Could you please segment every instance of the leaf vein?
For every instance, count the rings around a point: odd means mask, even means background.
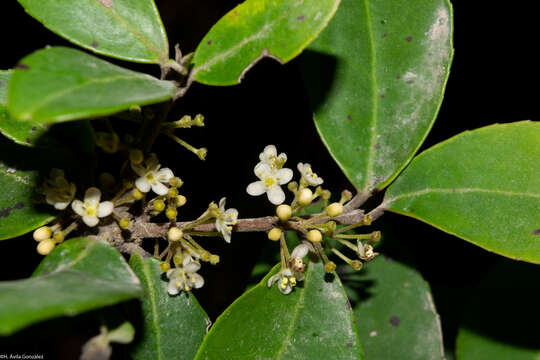
[[[489,193],[510,196],[523,196],[536,198],[540,198],[540,194],[521,192],[509,191],[492,189],[474,188],[454,188],[450,189],[434,188],[428,188],[417,191],[403,194],[401,194],[384,201],[387,205],[397,200],[404,198],[419,196],[426,194],[433,193],[446,193],[450,194],[471,193],[477,192],[478,193]]]

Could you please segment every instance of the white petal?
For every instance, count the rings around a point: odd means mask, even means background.
[[[254,171],[255,174],[259,179],[264,180],[270,176],[272,175],[272,170],[268,164],[264,163],[260,162],[262,163],[259,163],[255,166]]]
[[[228,230],[225,230],[222,234],[224,238],[224,240],[228,243],[232,242],[231,241],[231,236],[232,232],[231,231],[227,229]]]
[[[278,280],[280,279],[280,274],[278,274],[280,273],[276,274],[272,276],[268,279],[267,286],[270,287]]]
[[[284,202],[285,198],[285,194],[281,188],[281,187],[277,185],[274,185],[269,188],[267,192],[267,196],[270,202],[275,205],[278,205]]]
[[[94,203],[99,203],[99,201],[101,197],[101,192],[98,188],[94,187],[91,187],[86,190],[84,200],[87,201]]]
[[[264,162],[268,162],[268,161],[272,155],[275,156],[277,155],[277,150],[275,146],[273,145],[267,145],[259,156],[260,161]]]
[[[167,194],[168,190],[168,187],[165,185],[159,182],[157,182],[151,185],[152,191],[159,195],[163,195]]]
[[[91,227],[93,227],[97,225],[99,221],[98,217],[94,215],[93,216],[85,215],[82,218],[84,223],[88,226]]]
[[[293,172],[291,169],[287,168],[282,168],[276,172],[276,178],[279,179],[279,184],[282,185],[286,184],[291,180],[293,176]]]
[[[179,290],[177,286],[176,285],[177,280],[175,279],[171,279],[168,284],[167,289],[168,293],[171,295],[177,295],[179,292]]]
[[[288,283],[284,290],[281,286],[278,286],[281,293],[285,295],[289,294],[292,290],[292,288]]]
[[[261,181],[257,181],[250,184],[249,184],[246,190],[248,194],[253,196],[257,196],[261,195],[266,192],[266,189],[263,182]]]
[[[200,269],[201,267],[201,266],[198,262],[192,261],[189,262],[189,263],[183,266],[184,269],[186,273],[194,273]]]
[[[220,217],[216,219],[215,226],[217,231],[223,234],[226,230],[226,226],[222,218],[223,217]]]
[[[174,175],[172,171],[168,168],[163,168],[157,172],[157,176],[159,181],[165,183],[167,183]]]
[[[238,217],[238,213],[237,209],[233,208],[229,208],[231,209],[228,209],[224,212],[223,217],[225,224],[230,225],[234,225],[234,223],[237,219]]]
[[[79,215],[82,216],[84,215],[83,202],[79,200],[74,200],[71,205],[74,212]]]
[[[304,170],[304,164],[302,163],[298,163],[297,166],[298,171],[302,174],[303,174]]]
[[[171,269],[166,272],[166,274],[167,278],[171,279],[171,277],[175,276],[175,275],[178,271],[178,269]]]
[[[302,259],[303,258],[307,255],[309,251],[309,247],[308,246],[304,244],[299,244],[301,245],[296,246],[292,252],[291,254],[291,258],[298,258]]]
[[[225,209],[226,197],[224,197],[220,199],[219,204],[219,209],[222,211],[226,210]]]
[[[106,202],[101,202],[98,207],[98,211],[97,216],[101,218],[101,217],[105,217],[111,214],[113,210],[114,206],[112,202],[110,201],[104,201]]]
[[[144,193],[146,193],[150,191],[151,186],[149,181],[144,177],[139,177],[135,182],[135,187],[136,185],[137,189]]]
[[[204,280],[202,276],[198,274],[195,273],[190,275],[190,279],[193,284],[193,287],[196,288],[201,288],[204,284]]]
[[[70,202],[56,202],[55,204],[54,202],[54,207],[59,210],[63,210],[66,209]]]

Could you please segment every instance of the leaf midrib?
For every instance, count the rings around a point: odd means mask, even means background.
[[[157,305],[155,300],[156,296],[154,288],[155,285],[149,272],[149,267],[153,264],[149,260],[146,264],[143,258],[138,260],[140,260],[142,264],[144,274],[147,279],[148,283],[149,295],[149,300],[152,310],[152,322],[154,326],[155,331],[156,345],[156,349],[157,359],[163,359],[163,355],[161,351],[161,335],[160,331],[158,314]]]
[[[492,189],[474,188],[449,188],[451,189],[443,188],[426,188],[414,192],[406,193],[395,196],[385,200],[384,203],[388,205],[395,201],[400,199],[405,198],[420,196],[427,194],[435,193],[452,194],[475,193],[486,193],[509,196],[522,196],[536,198],[540,198],[540,194],[521,192],[509,191]]]
[[[55,93],[53,93],[48,96],[44,97],[42,101],[38,103],[28,111],[24,112],[20,115],[20,118],[25,119],[31,119],[33,114],[34,114],[46,105],[60,97],[90,85],[98,83],[106,83],[118,80],[143,80],[146,78],[142,76],[128,75],[115,75],[115,76],[93,79],[88,80],[73,87],[69,87]]]

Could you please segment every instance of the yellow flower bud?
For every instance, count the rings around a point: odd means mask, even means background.
[[[220,259],[218,255],[211,255],[210,259],[210,263],[213,265],[217,265],[215,264],[219,263]]]
[[[59,230],[54,233],[53,238],[56,243],[60,243],[64,241],[65,237],[65,235],[63,231]]]
[[[40,242],[50,238],[52,234],[52,232],[51,228],[47,226],[44,226],[39,228],[34,231],[33,236],[34,240]]]
[[[49,238],[40,242],[39,243],[37,246],[37,250],[39,254],[44,255],[48,255],[54,248],[56,244],[55,244],[54,240],[53,240]]]
[[[286,221],[290,219],[292,215],[292,209],[289,205],[285,204],[280,204],[276,209],[276,214],[281,221]]]
[[[311,230],[307,233],[307,239],[312,242],[315,243],[321,242],[322,240],[322,235],[320,231],[315,229]]]
[[[168,207],[165,213],[166,217],[170,220],[176,219],[178,213],[176,209],[177,208],[169,207]]]
[[[327,207],[326,211],[327,215],[331,217],[335,217],[341,215],[343,212],[344,208],[342,204],[337,202],[334,202]]]
[[[173,261],[176,266],[178,267],[182,264],[183,258],[182,256],[178,255],[174,255],[173,257]]]
[[[281,238],[282,232],[282,230],[278,228],[274,227],[268,233],[268,239],[272,240],[273,241],[277,241]]]
[[[119,223],[120,228],[125,229],[127,229],[130,225],[130,220],[127,218],[123,218],[119,221],[118,225]]]
[[[169,188],[167,195],[167,197],[172,198],[174,198],[178,196],[178,191],[177,189],[173,187],[174,188]]]
[[[141,191],[136,188],[135,187],[132,191],[132,195],[136,200],[140,200],[142,199],[144,195]]]
[[[170,270],[170,264],[167,262],[161,262],[160,264],[160,268],[162,272],[168,272],[166,271]]]
[[[163,211],[165,208],[165,202],[163,200],[159,199],[155,201],[153,205],[154,210],[158,211],[159,212]]]
[[[326,263],[324,267],[325,268],[325,272],[330,273],[334,272],[336,268],[336,264],[334,262],[330,261]]]
[[[172,177],[169,181],[169,185],[177,188],[181,187],[183,185],[183,181],[180,178],[176,177]]]
[[[313,196],[313,195],[312,191],[308,188],[303,188],[298,194],[298,203],[303,206],[307,206],[308,205],[312,202]]]
[[[168,231],[168,237],[169,241],[180,241],[183,236],[183,232],[177,227],[171,227]]]

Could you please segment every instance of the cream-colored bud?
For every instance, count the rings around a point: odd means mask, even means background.
[[[178,207],[183,206],[185,205],[187,201],[186,197],[182,195],[178,195],[176,198],[176,204]]]
[[[268,233],[268,239],[272,240],[273,241],[277,241],[281,238],[282,232],[282,230],[276,227],[273,227]]]
[[[45,240],[51,238],[52,234],[52,232],[51,228],[47,226],[44,226],[39,228],[34,231],[33,236],[34,240],[40,242]]]
[[[314,243],[317,243],[322,241],[322,235],[320,231],[315,229],[313,229],[308,232],[306,236],[308,240]]]
[[[307,206],[308,205],[312,202],[313,196],[313,195],[312,191],[308,188],[303,188],[298,194],[298,203],[303,206]]]
[[[342,204],[337,202],[334,202],[327,207],[326,211],[327,215],[331,217],[335,217],[341,215],[343,212],[344,208]]]
[[[177,227],[171,227],[168,231],[168,240],[171,241],[180,241],[183,236],[183,232]]]
[[[292,207],[286,204],[280,204],[276,209],[276,214],[281,221],[286,221],[290,219],[292,215]]]
[[[61,230],[54,232],[53,238],[56,243],[60,243],[64,241],[65,237],[65,235],[63,231]]]
[[[55,244],[56,245],[54,240],[49,238],[40,242],[39,243],[37,246],[37,252],[42,255],[47,255],[55,248]]]

